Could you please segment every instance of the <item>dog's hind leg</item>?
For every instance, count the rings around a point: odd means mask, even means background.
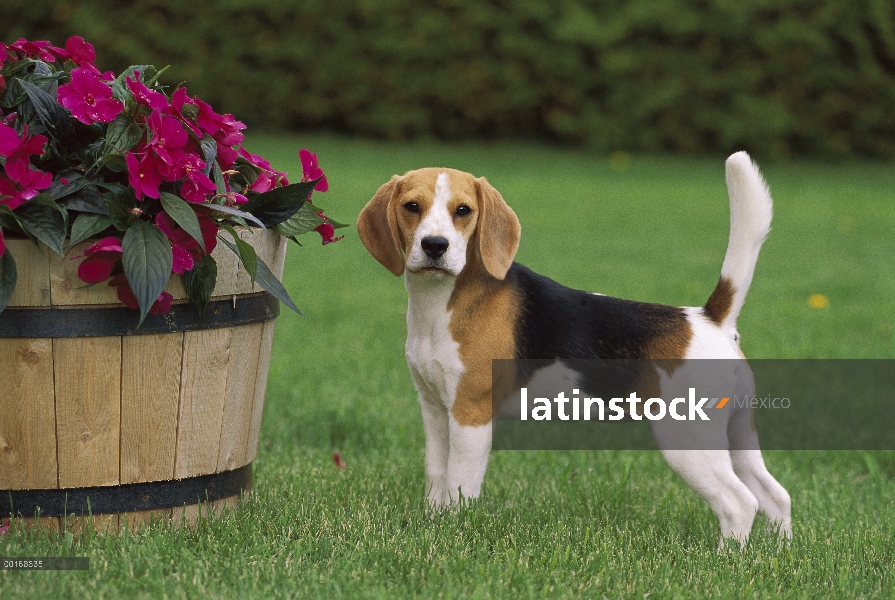
[[[730,454],[734,470],[739,477],[758,501],[759,510],[768,518],[768,529],[778,531],[780,537],[788,540],[792,537],[791,514],[791,502],[789,494],[783,487],[767,470],[760,450],[731,450]]]
[[[754,425],[751,406],[736,409],[728,424],[728,435],[732,465],[737,475],[749,489],[758,501],[760,511],[767,517],[769,528],[778,530],[781,537],[787,539],[792,538],[791,515],[791,500],[787,491],[767,470],[761,453],[757,432]],[[751,371],[748,375],[749,390],[754,390]]]
[[[706,500],[718,518],[722,536],[721,545],[726,537],[737,540],[741,546],[747,542],[758,507],[758,501],[748,488],[735,473],[729,452],[725,450],[662,450],[663,455],[671,468],[699,495]]]

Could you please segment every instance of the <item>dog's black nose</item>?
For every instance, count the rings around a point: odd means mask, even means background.
[[[447,250],[449,246],[449,242],[446,238],[438,236],[427,236],[421,240],[421,246],[425,253],[430,258],[435,259],[441,257]]]

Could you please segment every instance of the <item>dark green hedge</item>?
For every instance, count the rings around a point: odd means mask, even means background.
[[[584,144],[595,148],[645,151],[724,152],[745,148],[763,156],[861,154],[895,156],[895,4],[889,0],[474,0],[224,0],[219,2],[138,0],[124,1],[73,0],[68,2],[6,0],[0,3],[0,38],[8,43],[21,36],[63,42],[71,34],[82,35],[97,47],[101,66],[118,70],[131,63],[171,64],[166,82],[186,82],[190,91],[256,127],[330,130],[394,138],[433,136],[448,138],[537,138]]]

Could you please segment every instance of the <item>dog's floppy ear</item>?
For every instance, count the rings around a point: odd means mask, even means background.
[[[476,189],[480,205],[480,213],[477,227],[479,251],[484,265],[488,272],[497,279],[503,280],[512,263],[518,248],[521,235],[521,227],[517,217],[501,196],[499,192],[483,177],[476,180]]]
[[[371,255],[396,276],[400,276],[404,271],[404,262],[402,254],[397,222],[392,205],[392,198],[399,193],[401,178],[395,174],[388,183],[383,184],[363,209],[358,217],[357,226],[360,239]]]

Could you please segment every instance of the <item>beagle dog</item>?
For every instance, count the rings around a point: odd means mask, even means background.
[[[372,256],[396,276],[404,275],[408,296],[406,356],[421,404],[426,440],[425,464],[427,499],[436,508],[479,496],[491,446],[492,396],[492,359],[742,359],[735,324],[750,284],[761,245],[770,229],[773,202],[763,178],[746,152],[739,152],[725,162],[731,213],[730,238],[717,286],[703,307],[676,307],[629,301],[567,288],[514,262],[521,231],[519,220],[497,190],[484,179],[449,168],[425,168],[394,176],[381,186],[359,215],[357,225],[360,238]],[[725,450],[663,448],[657,422],[651,423],[667,463],[710,505],[719,520],[722,537],[746,543],[757,511],[763,512],[782,537],[791,538],[790,496],[765,468],[749,407],[739,409],[730,402],[714,433],[723,437]],[[736,383],[754,388],[751,371],[746,366]]]

